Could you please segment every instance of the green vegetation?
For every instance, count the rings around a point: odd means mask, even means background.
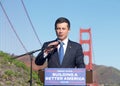
[[[6,70],[4,73],[8,76],[15,76],[15,72],[11,70]]]
[[[0,52],[0,86],[29,86],[30,83],[28,82],[30,78],[30,68],[27,67],[24,63],[12,58],[10,55],[1,51]],[[39,79],[38,75],[36,71],[33,71],[32,76],[33,80],[32,81],[33,86],[43,86]]]

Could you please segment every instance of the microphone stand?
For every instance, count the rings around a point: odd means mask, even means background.
[[[33,57],[33,53],[38,52],[36,51],[41,51],[41,49],[37,49],[39,50],[34,50],[21,55],[14,57],[14,59],[27,55],[31,56],[30,57],[30,80],[28,81],[30,84],[30,86],[32,86],[32,65]]]

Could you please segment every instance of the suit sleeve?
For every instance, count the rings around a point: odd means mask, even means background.
[[[44,58],[44,52],[43,52],[45,48],[46,44],[44,44],[41,51],[37,56],[35,60],[35,64],[38,65],[43,65],[46,60],[46,58]]]

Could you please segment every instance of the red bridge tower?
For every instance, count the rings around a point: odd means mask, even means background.
[[[84,29],[80,28],[80,44],[82,45],[83,49],[84,57],[86,61],[87,58],[87,62],[85,62],[86,66],[86,80],[87,86],[98,86],[96,82],[97,81],[93,79],[93,70],[92,57],[92,42],[91,29],[90,28],[88,29]]]

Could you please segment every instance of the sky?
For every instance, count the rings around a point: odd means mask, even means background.
[[[26,8],[35,30],[40,40],[40,43],[37,39],[34,33],[30,23],[23,7],[21,0],[0,0],[0,1],[6,12],[8,17],[10,20],[14,28],[15,29],[13,30],[0,5],[0,50],[13,54],[20,55],[25,53],[33,50],[41,49],[41,47],[44,42],[56,39],[56,36],[54,28],[54,24],[56,19],[60,17],[65,17],[69,19],[71,23],[71,29],[69,35],[69,39],[79,43],[80,39],[80,28],[85,29],[91,28],[92,38],[92,52],[93,63],[100,65],[105,65],[109,67],[114,67],[118,69],[120,69],[120,45],[119,47],[120,41],[120,0],[50,0],[23,0],[24,4]],[[17,38],[15,32],[14,34],[14,30],[15,30],[18,36],[22,42],[24,46],[24,48],[21,44]]]

